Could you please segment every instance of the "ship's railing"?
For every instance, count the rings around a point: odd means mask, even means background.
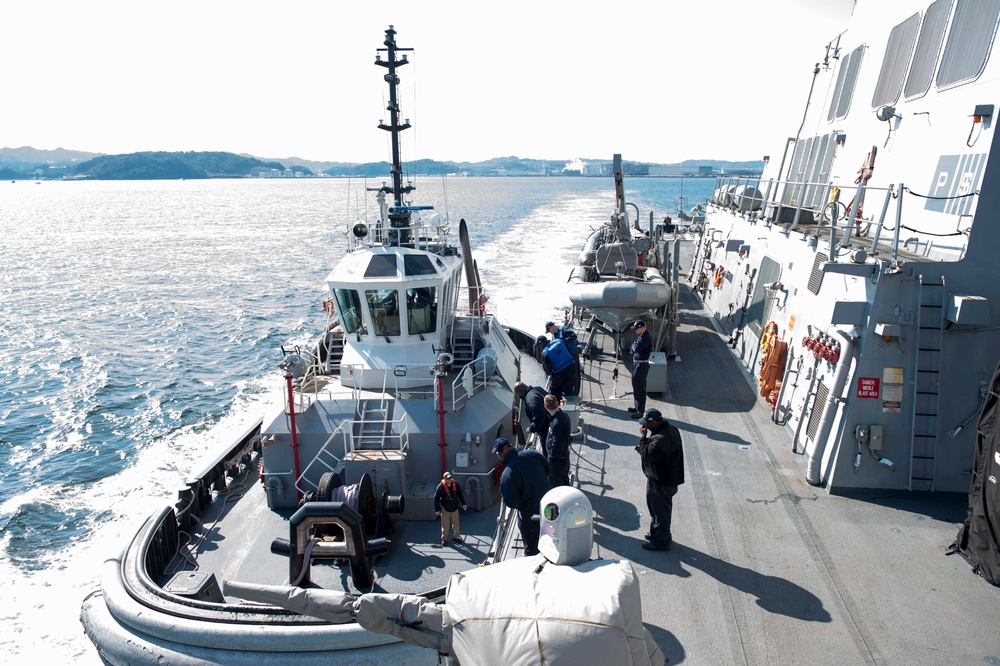
[[[380,420],[346,419],[341,421],[302,471],[295,484],[300,493],[318,489],[317,484],[309,478],[319,479],[325,472],[336,472],[339,466],[355,451],[393,451],[406,452],[410,447],[408,421],[405,417],[395,420]],[[357,441],[363,437],[367,438],[373,436],[364,432],[365,426],[377,428],[382,434],[380,446],[359,445]],[[318,473],[309,473],[318,468]]]
[[[903,225],[903,209],[907,188],[902,184],[891,184],[886,187],[874,187],[863,181],[856,185],[853,196],[846,204],[842,199],[846,192],[831,181],[797,181],[740,177],[718,177],[710,204],[743,216],[782,226],[785,231],[803,231],[805,236],[827,236],[830,246],[830,262],[837,262],[837,247],[845,248],[851,245],[852,236],[856,243],[866,244],[862,239],[872,239],[866,251],[872,256],[880,254],[879,242],[885,242],[895,263],[901,249],[930,258],[931,248],[940,251],[942,260],[954,260],[955,254],[963,251],[971,224],[971,206],[964,207],[960,213],[952,213],[957,220],[954,230],[942,233],[918,232]],[[876,213],[869,214],[864,205],[868,195],[881,196],[881,204]],[[958,237],[962,241],[955,246],[932,240],[938,237]],[[900,242],[901,230],[907,230],[907,237]],[[888,225],[886,220],[891,212],[895,212]],[[955,199],[976,195],[970,192]]]
[[[452,384],[452,411],[457,411],[475,395],[482,392],[489,384],[498,382],[493,375],[487,376],[486,371],[488,366],[486,362],[480,363],[481,367],[477,368],[475,360],[466,364],[458,373]]]
[[[450,229],[446,221],[434,220],[433,215],[428,219],[419,218],[415,220],[411,219],[409,228],[411,232],[412,246],[416,249],[431,252],[435,251],[446,244]],[[358,223],[347,223],[345,235],[348,240],[348,252],[363,247],[383,246],[387,239],[387,233],[390,228],[387,224],[379,220],[370,228],[368,234],[359,238],[354,233],[354,228]]]
[[[428,364],[412,364],[406,363],[383,369],[366,368],[359,364],[342,364],[341,369],[341,378],[349,378],[349,382],[353,384],[350,394],[352,399],[359,403],[363,396],[364,377],[366,373],[383,375],[381,391],[383,402],[387,401],[390,395],[397,395],[401,392],[405,392],[409,398],[430,399],[434,396],[433,382],[423,386],[399,386],[402,379],[415,374],[433,378],[435,366]]]

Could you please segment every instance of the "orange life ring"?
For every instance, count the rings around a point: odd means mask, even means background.
[[[335,305],[333,299],[324,299],[322,302],[324,312],[329,316],[333,316],[335,312]]]
[[[485,296],[480,292],[479,301],[479,314],[481,315],[485,314],[486,300]]]
[[[714,276],[714,287],[718,287],[722,284],[724,273],[723,267],[720,264],[716,269]]]

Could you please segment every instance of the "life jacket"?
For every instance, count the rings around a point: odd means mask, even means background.
[[[574,358],[577,357],[578,349],[578,341],[577,334],[571,329],[567,327],[559,327],[555,337],[563,341]]]
[[[553,374],[558,373],[572,365],[576,361],[568,349],[564,341],[558,338],[549,342],[544,349],[543,353],[548,359],[552,367]]]

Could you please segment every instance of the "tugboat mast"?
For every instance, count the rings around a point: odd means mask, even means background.
[[[411,127],[407,119],[401,125],[399,121],[399,106],[397,92],[398,81],[397,68],[409,63],[405,53],[397,61],[397,52],[414,50],[410,48],[401,48],[395,44],[395,29],[391,24],[385,32],[386,38],[384,42],[386,48],[377,50],[387,52],[387,60],[383,61],[380,55],[376,56],[375,64],[389,69],[384,78],[389,85],[389,103],[386,108],[390,113],[390,122],[387,126],[383,121],[378,128],[391,132],[392,160],[390,171],[392,178],[392,187],[384,186],[377,191],[393,195],[393,204],[388,213],[390,228],[388,236],[389,244],[393,246],[407,245],[412,243],[410,224],[410,208],[404,205],[403,195],[416,189],[411,185],[402,186],[402,170],[400,158],[400,132]]]

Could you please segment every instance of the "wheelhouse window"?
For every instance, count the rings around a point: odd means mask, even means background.
[[[410,276],[436,275],[437,272],[430,258],[426,255],[412,254],[408,254],[404,256],[404,269],[405,275]]]
[[[349,289],[337,289],[334,293],[341,323],[346,333],[367,335],[368,331],[363,318],[362,312],[361,299],[358,291]]]
[[[847,114],[850,108],[865,47],[861,44],[842,59],[834,92],[828,114],[828,121],[844,118]]]
[[[889,37],[879,77],[872,100],[872,108],[894,104],[898,99],[902,88],[903,82],[916,39],[919,22],[919,13],[915,13],[904,21],[893,28]]]
[[[1000,11],[1000,0],[958,0],[937,76],[936,84],[940,89],[977,79],[983,69],[992,44]]]
[[[407,289],[406,294],[407,308],[408,334],[417,335],[431,333],[437,330],[436,326],[438,309],[438,287],[434,286]]]
[[[393,254],[376,254],[372,256],[365,273],[365,278],[373,278],[396,277],[398,273],[397,262],[397,257]]]
[[[909,72],[904,89],[904,98],[911,99],[926,94],[932,81],[936,63],[941,50],[952,4],[952,0],[935,0],[925,12]]]
[[[375,336],[399,336],[401,332],[400,327],[400,314],[397,290],[392,289],[382,289],[378,290],[369,290],[365,292],[372,318]]]

